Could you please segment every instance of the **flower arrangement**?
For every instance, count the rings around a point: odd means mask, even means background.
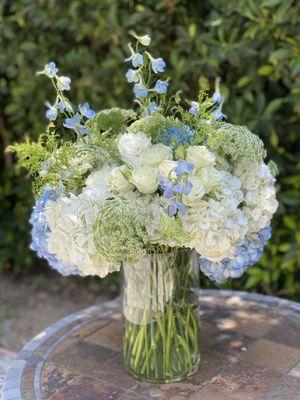
[[[196,102],[182,101],[180,92],[168,97],[169,79],[156,78],[167,68],[163,58],[155,58],[147,49],[151,41],[149,35],[139,36],[134,33],[135,45],[129,44],[130,56],[124,61],[130,65],[125,77],[133,87],[136,106],[134,110],[115,108],[94,112],[86,102],[75,107],[65,95],[70,90],[71,78],[59,75],[55,62],[50,62],[37,74],[46,75],[53,84],[56,94],[53,104],[47,103],[46,116],[49,122],[45,133],[41,134],[37,142],[27,141],[8,148],[18,154],[20,166],[27,168],[33,179],[33,188],[36,200],[30,221],[33,227],[31,247],[55,269],[64,275],[97,275],[101,277],[119,269],[122,262],[137,264],[146,254],[163,253],[167,254],[174,249],[191,249],[197,253],[200,270],[211,279],[219,283],[229,278],[238,278],[258,260],[271,233],[270,222],[277,208],[275,189],[276,166],[274,162],[265,163],[266,152],[262,141],[245,127],[228,123],[222,109],[224,101],[217,78],[215,92],[211,98],[201,91]]]

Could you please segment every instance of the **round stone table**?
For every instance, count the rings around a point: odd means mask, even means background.
[[[196,374],[182,382],[162,385],[148,384],[137,381],[123,371],[121,351],[121,315],[120,299],[94,306],[71,315],[43,331],[23,348],[9,370],[4,385],[3,400],[126,400],[150,399],[163,400],[181,400],[185,399],[202,400],[300,400],[300,304],[271,297],[240,292],[205,290],[199,292],[200,302],[202,358],[199,370]]]

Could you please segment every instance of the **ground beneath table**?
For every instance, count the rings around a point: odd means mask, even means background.
[[[195,375],[182,382],[164,385],[156,385],[139,382],[123,372],[121,352],[121,312],[119,300],[93,307],[71,315],[49,328],[28,344],[19,355],[8,374],[5,384],[4,400],[94,400],[109,399],[135,400],[140,399],[181,400],[185,399],[218,400],[274,400],[299,400],[300,384],[300,307],[295,303],[259,295],[233,292],[204,291],[200,296],[202,358],[199,370]]]

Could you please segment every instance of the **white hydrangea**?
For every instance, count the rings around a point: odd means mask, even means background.
[[[276,211],[278,206],[274,184],[275,181],[268,166],[263,163],[245,162],[237,165],[234,172],[241,182],[245,203],[243,210],[248,219],[249,229],[249,234],[256,232],[268,226],[269,225],[273,215]]]
[[[187,229],[191,229],[194,234],[194,238],[189,247],[194,247],[197,252],[203,257],[212,261],[220,261],[225,258],[233,257],[236,245],[243,242],[248,229],[248,223],[247,219],[242,211],[234,206],[230,208],[226,202],[213,200],[211,197],[208,201],[201,201],[198,207],[188,210],[188,214],[186,219]]]
[[[48,225],[51,230],[48,237],[48,246],[49,252],[55,254],[60,261],[69,265],[73,265],[79,268],[83,275],[97,275],[102,277],[115,270],[119,269],[119,265],[113,265],[106,262],[96,249],[94,241],[93,225],[95,221],[102,203],[110,195],[108,191],[107,182],[109,168],[104,169],[93,173],[87,178],[86,187],[78,196],[71,194],[69,197],[65,196],[61,196],[55,201],[48,201],[46,206],[45,217]]]

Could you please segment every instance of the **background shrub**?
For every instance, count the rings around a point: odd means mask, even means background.
[[[184,1],[168,0],[160,1],[72,0],[68,1],[44,0],[0,0],[1,19],[0,32],[0,124],[1,144],[3,148],[17,140],[21,141],[27,132],[34,137],[45,128],[44,102],[52,97],[49,81],[34,75],[47,61],[54,60],[65,74],[73,78],[71,98],[76,102],[88,101],[96,110],[114,106],[129,107],[132,101],[131,89],[124,79],[126,68],[123,62],[129,30],[133,29],[140,33],[149,33],[153,39],[152,52],[166,59],[173,90],[181,90],[188,98],[195,98],[198,90],[212,88],[215,76],[222,76],[222,90],[226,98],[224,110],[232,123],[246,124],[265,141],[270,155],[278,164],[280,171],[278,182],[280,208],[273,224],[274,235],[260,262],[238,281],[226,285],[240,289],[245,284],[246,288],[299,299],[300,187],[299,125],[300,103],[299,74],[300,70],[299,2],[290,0],[238,0]],[[16,176],[11,155],[1,152],[0,218],[0,268],[13,269],[16,273],[40,263],[28,248],[30,227],[27,221],[32,203],[29,182],[24,179],[24,174]]]

